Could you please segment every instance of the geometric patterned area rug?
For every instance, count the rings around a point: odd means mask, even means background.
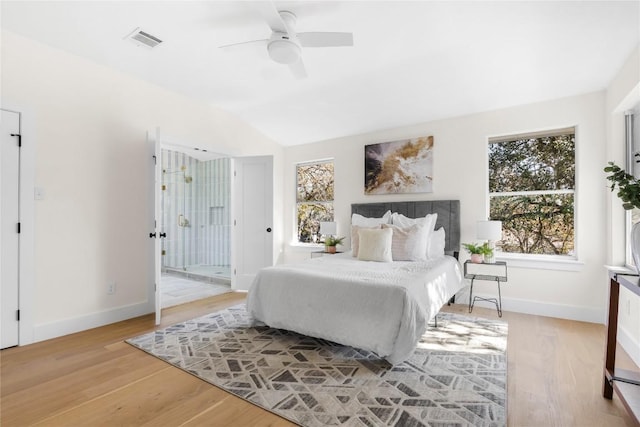
[[[127,340],[132,345],[212,384],[302,426],[396,426],[400,427],[429,426],[506,426],[507,326],[505,322],[444,313],[438,314],[438,328],[429,327],[412,356],[407,361],[393,366],[370,352],[282,330],[265,327],[248,327],[246,308],[243,304]]]

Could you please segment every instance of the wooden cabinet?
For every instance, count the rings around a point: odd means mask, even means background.
[[[636,372],[615,368],[615,363],[617,339],[618,313],[619,305],[620,285],[628,289],[640,297],[640,281],[638,276],[621,274],[610,271],[609,314],[608,315],[603,388],[603,396],[608,399],[612,399],[615,392],[636,424],[640,426],[640,374]]]

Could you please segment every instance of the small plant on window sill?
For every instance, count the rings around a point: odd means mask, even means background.
[[[482,263],[485,256],[489,257],[493,257],[493,248],[492,250],[487,242],[483,243],[484,244],[463,243],[464,248],[471,254],[471,262],[476,263]]]
[[[328,237],[325,237],[324,245],[325,243],[326,252],[331,253],[336,253],[336,246],[340,244],[340,246],[345,238],[346,237],[326,236]]]

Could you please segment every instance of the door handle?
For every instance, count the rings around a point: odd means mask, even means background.
[[[160,234],[159,232],[159,237],[162,238],[166,238],[166,232],[161,232]]]
[[[272,231],[271,227],[269,227],[265,230],[268,232],[271,232]]]
[[[156,233],[155,232],[153,233],[149,233],[149,238],[154,238],[156,237]]]

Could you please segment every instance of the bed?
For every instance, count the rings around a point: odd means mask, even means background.
[[[359,260],[349,252],[316,258],[294,264],[285,264],[262,269],[256,277],[247,297],[247,309],[253,325],[266,325],[299,333],[374,352],[392,364],[400,363],[411,355],[429,322],[438,312],[463,286],[461,270],[456,258],[460,243],[459,200],[429,201],[356,204],[352,205],[352,213],[370,217],[379,217],[388,211],[400,213],[410,218],[420,218],[430,213],[438,213],[435,229],[442,227],[445,231],[444,257],[417,261],[372,262]]]

